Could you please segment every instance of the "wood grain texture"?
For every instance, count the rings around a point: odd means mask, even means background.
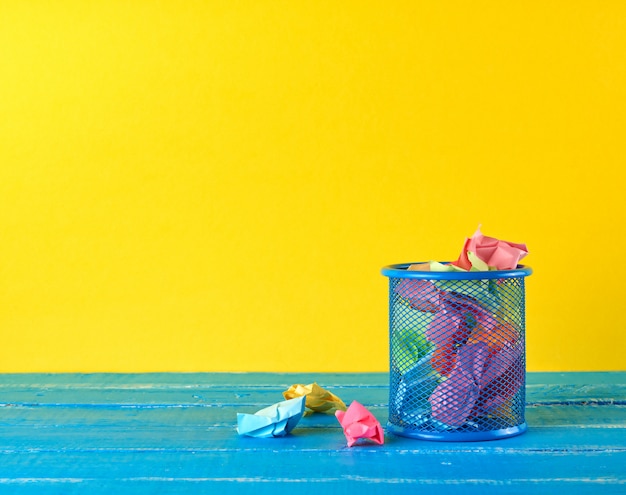
[[[448,493],[553,493],[561,489],[577,493],[626,494],[626,372],[605,373],[530,373],[527,382],[527,433],[518,437],[488,442],[430,442],[387,435],[383,446],[368,444],[348,449],[341,428],[333,415],[315,414],[303,418],[293,434],[283,438],[259,440],[236,435],[236,412],[251,412],[282,399],[282,392],[292,384],[316,382],[338,394],[346,403],[357,400],[367,406],[384,425],[387,420],[387,374],[378,374],[60,374],[22,374],[0,375],[0,493],[32,494],[113,493],[256,493],[349,493]]]

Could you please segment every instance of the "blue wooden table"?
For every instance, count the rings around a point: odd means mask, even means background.
[[[340,396],[348,404],[355,399],[370,409],[384,426],[387,419],[387,374],[0,374],[0,494],[57,494],[250,493],[404,493],[437,494],[552,493],[626,494],[626,373],[529,373],[527,379],[527,433],[517,437],[487,442],[448,443],[409,439],[387,435],[383,447],[371,444],[349,448],[334,415],[315,414],[304,418],[290,436],[273,439],[254,439],[236,435],[236,412],[253,412],[283,399],[281,393],[292,384],[316,382]]]

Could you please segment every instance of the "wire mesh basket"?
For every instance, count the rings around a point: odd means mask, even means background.
[[[411,271],[408,263],[384,267],[382,273],[389,278],[389,333],[390,375],[388,432],[407,437],[445,441],[476,441],[497,439],[518,435],[526,431],[525,412],[525,277],[532,273],[531,269],[521,265],[515,270],[451,272]]]

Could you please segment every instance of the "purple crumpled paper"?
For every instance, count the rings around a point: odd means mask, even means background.
[[[524,379],[519,360],[523,359],[523,349],[520,341],[505,345],[497,351],[491,350],[486,342],[477,342],[461,346],[455,357],[455,364],[447,379],[438,385],[430,397],[433,418],[455,428],[463,425],[469,416],[484,414],[502,405],[514,395],[522,387]]]

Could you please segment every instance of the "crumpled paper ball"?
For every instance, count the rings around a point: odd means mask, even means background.
[[[335,415],[342,427],[346,438],[348,447],[351,447],[356,444],[358,440],[363,439],[370,440],[380,445],[384,444],[384,435],[382,427],[376,418],[362,405],[356,401],[353,401],[346,411],[336,411]]]
[[[480,232],[480,226],[471,238],[466,239],[463,249],[457,261],[453,262],[454,265],[463,269],[468,270],[474,269],[481,270],[487,270],[491,269],[502,270],[511,270],[516,268],[520,260],[529,253],[525,244],[515,243],[507,241],[503,241],[492,237],[485,236]]]
[[[298,397],[306,397],[306,407],[312,411],[324,413],[339,410],[345,411],[347,408],[343,401],[337,396],[321,387],[316,382],[308,385],[295,384],[283,393],[284,399],[292,399]]]
[[[260,438],[282,437],[290,433],[300,420],[304,412],[305,404],[305,398],[301,397],[280,402],[260,410],[253,414],[241,413],[237,414],[238,427],[237,430],[239,435]]]

